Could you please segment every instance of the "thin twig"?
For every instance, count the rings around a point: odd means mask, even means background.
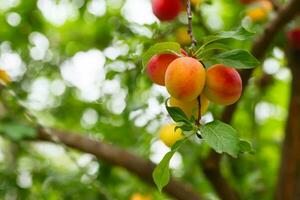
[[[193,34],[192,25],[192,18],[191,5],[191,1],[189,0],[187,0],[187,9],[188,25],[188,33],[191,39],[191,43],[192,47],[195,47],[197,44],[197,42]]]
[[[198,106],[198,114],[196,122],[197,127],[198,126],[200,126],[201,114],[201,98],[200,94],[197,98]]]
[[[192,25],[192,18],[191,5],[191,1],[189,0],[187,0],[187,9],[188,25],[188,33],[191,39],[191,44],[192,50],[195,46],[196,48],[197,42],[193,34]],[[198,115],[195,123],[198,127],[200,125],[201,115],[201,99],[200,94],[197,98],[198,104]],[[193,52],[192,55],[193,57]]]

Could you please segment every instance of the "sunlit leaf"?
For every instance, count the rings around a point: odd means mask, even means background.
[[[163,188],[163,187],[167,185],[170,179],[170,173],[169,164],[171,159],[175,153],[181,146],[186,140],[187,139],[183,139],[183,140],[178,141],[173,145],[172,150],[168,152],[156,167],[154,170],[152,175],[153,177],[154,182],[159,190],[160,192]]]
[[[227,124],[219,121],[214,121],[200,127],[200,129],[201,135],[207,144],[213,148],[216,152],[221,153],[225,152],[234,157],[238,157],[237,156],[239,152],[239,140],[238,136],[237,131]]]
[[[228,51],[221,53],[209,58],[210,60],[215,62],[217,63],[221,63],[228,66],[239,69],[246,69],[255,67],[259,65],[261,63],[252,55],[248,52],[249,51],[239,49],[235,49],[235,50]]]

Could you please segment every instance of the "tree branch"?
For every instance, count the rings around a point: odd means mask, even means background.
[[[267,52],[268,48],[276,35],[286,24],[296,17],[300,10],[300,0],[291,0],[284,6],[279,9],[276,17],[267,24],[265,28],[263,33],[256,39],[253,45],[251,52],[257,59],[262,60]],[[236,191],[228,185],[228,183],[225,179],[220,172],[220,168],[219,166],[221,155],[213,151],[212,150],[207,159],[203,162],[201,162],[205,174],[210,181],[213,185],[216,191],[221,198],[225,200],[231,200],[240,199],[238,196]],[[226,123],[231,123],[234,113],[237,107],[237,103],[226,107],[221,118],[222,121]],[[243,88],[247,88],[246,87],[254,69],[244,70],[241,72],[241,76],[243,83]],[[210,174],[216,174],[213,176]]]
[[[197,43],[197,42],[193,34],[192,25],[192,18],[191,5],[191,1],[189,0],[185,1],[187,2],[187,9],[188,25],[188,33],[191,39],[192,45],[192,47],[195,47]]]
[[[122,167],[138,176],[143,180],[149,183],[153,184],[152,173],[155,167],[153,163],[126,151],[110,144],[94,140],[82,135],[73,133],[65,132],[54,130],[49,131],[41,128],[38,131],[37,139],[57,143],[62,143],[67,146],[81,151],[95,155],[98,159],[106,161],[114,165]],[[197,192],[193,191],[191,187],[178,181],[173,178],[172,177],[169,183],[164,189],[164,192],[175,198],[179,200],[204,200]]]
[[[289,106],[289,112],[288,119],[286,125],[285,138],[283,144],[281,160],[281,165],[279,171],[279,179],[277,185],[276,196],[276,200],[298,200],[300,196],[300,132],[300,74],[300,50],[291,49],[287,48],[286,53],[288,59],[288,63],[292,73],[291,94]]]

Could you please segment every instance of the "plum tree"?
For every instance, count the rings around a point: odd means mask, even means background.
[[[155,16],[161,21],[168,21],[173,20],[177,17],[181,10],[182,5],[180,0],[152,0],[152,9]]]
[[[165,84],[168,91],[171,96],[181,101],[192,101],[198,97],[201,94],[204,87],[206,74],[203,65],[196,59],[189,57],[182,57],[176,59],[170,63],[166,71],[165,78]]]
[[[194,116],[196,119],[199,113],[199,109],[198,100],[196,99],[190,102],[187,102],[181,101],[173,97],[171,97],[168,102],[169,106],[176,107],[180,108],[187,116],[188,117]],[[203,95],[201,95],[201,115],[202,115],[207,111],[209,104],[209,100]]]
[[[242,90],[242,82],[241,78],[239,74],[234,68],[228,67],[222,64],[216,64],[211,67],[207,70],[206,81],[206,85],[204,91],[205,96],[212,102],[217,103],[223,105],[229,105],[234,103],[240,98]]]
[[[300,27],[293,29],[287,32],[287,38],[289,43],[293,48],[300,49]]]
[[[182,130],[179,128],[175,130],[176,125],[174,124],[166,124],[160,129],[159,133],[159,137],[163,142],[166,146],[170,147],[174,145],[177,141],[183,138]]]
[[[164,86],[165,84],[165,74],[169,64],[174,60],[180,57],[174,54],[159,54],[161,55],[156,55],[152,57],[148,63],[147,68],[147,73],[149,78],[156,84]],[[187,56],[187,53],[182,49],[181,48],[181,53],[183,56]]]

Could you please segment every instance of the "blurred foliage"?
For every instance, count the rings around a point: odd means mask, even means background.
[[[125,170],[97,160],[93,156],[51,144],[18,140],[35,134],[29,127],[39,125],[82,133],[120,146],[145,158],[158,162],[167,150],[157,138],[158,129],[170,120],[164,107],[164,101],[167,96],[163,88],[153,85],[141,71],[142,67],[140,55],[156,42],[169,41],[176,41],[176,29],[186,25],[186,17],[183,13],[177,20],[171,23],[140,23],[130,20],[125,11],[125,6],[132,6],[141,0],[65,0],[0,0],[0,67],[7,63],[13,66],[7,70],[12,76],[13,82],[9,88],[1,90],[0,109],[0,131],[3,135],[0,139],[0,199],[88,199],[129,199],[133,193],[151,194],[154,200],[170,199]],[[222,171],[242,196],[243,200],[259,199],[264,200],[272,199],[275,184],[280,152],[280,143],[283,137],[289,97],[290,77],[282,51],[283,37],[274,42],[265,62],[257,68],[241,101],[232,124],[242,136],[252,142],[256,151],[255,155],[245,154],[236,159],[225,156],[222,162]],[[236,0],[209,0],[193,8],[195,37],[199,40],[207,35],[225,30],[232,30],[242,24],[259,34],[265,22],[253,23],[244,15],[247,7]],[[209,151],[208,147],[200,143],[197,138],[193,138],[182,147],[173,174],[191,185],[210,200],[218,198],[200,168],[199,161],[206,158]],[[63,69],[64,64],[72,61],[79,62],[80,67],[88,69],[94,62],[92,57],[85,58],[82,62],[75,58],[80,55],[88,55],[94,50],[105,59],[105,64],[96,66],[104,69],[98,77],[104,77],[102,81],[83,86],[75,84],[80,74],[75,75],[75,83],[66,79]],[[250,50],[253,40],[241,41],[227,41],[231,48],[239,48]],[[211,105],[208,113],[203,119],[218,118],[223,108],[219,106]],[[267,72],[272,78],[272,83],[262,87],[260,81]],[[55,19],[66,19],[56,24],[48,18],[49,14]],[[90,7],[102,7],[106,7],[104,11],[95,9],[96,15]],[[79,71],[68,71],[68,77]],[[149,0],[145,0],[141,3],[150,6]],[[40,48],[41,43],[45,48]]]

